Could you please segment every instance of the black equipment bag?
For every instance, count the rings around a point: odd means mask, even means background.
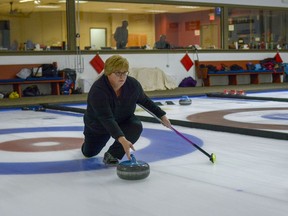
[[[36,73],[32,76],[35,77],[58,77],[59,75],[58,69],[56,65],[54,64],[42,64],[39,68],[38,66]],[[40,76],[38,74],[41,67],[42,71],[41,69],[42,72]]]
[[[23,91],[23,96],[31,97],[32,96],[38,96],[40,95],[40,91],[37,85],[33,85],[26,87]]]
[[[53,64],[44,64],[40,67],[42,67],[42,77],[58,77],[58,71],[57,67]]]

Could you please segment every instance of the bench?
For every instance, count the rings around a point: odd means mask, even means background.
[[[19,95],[20,98],[22,95],[22,85],[27,84],[43,84],[47,83],[51,85],[51,94],[54,95],[60,95],[61,91],[61,86],[65,81],[64,74],[60,73],[58,77],[30,77],[26,79],[24,79],[18,78],[16,74],[22,70],[20,69],[27,68],[31,69],[33,68],[37,68],[41,66],[43,64],[21,64],[17,65],[0,65],[0,86],[3,85],[12,85],[13,87],[13,91],[16,91]]]
[[[246,65],[247,63],[251,63],[255,65],[260,63],[260,61],[255,60],[251,61],[247,60],[244,60],[240,61],[197,61],[195,62],[196,72],[198,78],[203,80],[204,87],[205,86],[211,86],[211,84],[210,77],[223,76],[228,76],[228,85],[236,85],[238,84],[237,77],[243,75],[249,75],[250,77],[250,84],[260,84],[259,77],[261,75],[267,74],[272,76],[272,83],[281,83],[281,77],[284,73],[284,69],[283,68],[279,68],[274,70],[267,70],[263,69],[259,70],[248,70],[246,69]],[[229,67],[236,64],[236,65],[240,66],[244,69],[242,70],[233,70],[235,71],[230,70],[210,71],[206,68],[201,67],[201,65],[209,65],[213,66],[218,67],[223,64]]]

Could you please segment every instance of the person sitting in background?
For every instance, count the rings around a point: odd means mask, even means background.
[[[157,49],[170,49],[170,45],[166,40],[166,35],[160,35],[160,37],[159,41],[155,42],[154,48]]]
[[[11,45],[10,48],[10,50],[17,51],[19,49],[18,42],[17,40],[14,40]]]

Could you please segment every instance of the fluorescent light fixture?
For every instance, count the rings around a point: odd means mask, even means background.
[[[112,11],[125,11],[128,9],[122,8],[108,8],[105,10]]]
[[[59,0],[58,3],[66,3],[66,0]],[[88,1],[85,1],[79,0],[79,3],[88,3]],[[75,3],[78,3],[78,0],[75,0]]]
[[[39,8],[53,9],[60,8],[60,6],[58,5],[38,5],[34,7]]]
[[[19,0],[19,3],[34,2],[34,4],[40,4],[41,2],[41,0]]]
[[[32,2],[35,0],[19,0],[19,3]]]
[[[168,11],[163,10],[146,10],[146,12],[153,13],[164,13]]]
[[[195,9],[200,7],[198,6],[190,6],[183,5],[179,6],[176,6],[176,8],[189,9]]]

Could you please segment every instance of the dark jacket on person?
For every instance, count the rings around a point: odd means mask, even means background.
[[[154,46],[154,48],[159,49],[170,49],[170,44],[168,42],[164,41],[157,41]]]
[[[127,29],[122,26],[118,27],[117,27],[115,32],[114,35],[114,40],[115,38],[117,48],[125,48],[128,42],[128,29]]]
[[[122,88],[121,94],[118,99],[106,75],[102,75],[92,86],[88,94],[87,104],[87,108],[85,113],[84,118],[85,127],[87,127],[96,134],[105,134],[109,133],[112,137],[116,139],[124,135],[118,123],[123,123],[135,115],[136,104],[140,104],[149,110],[153,113],[160,118],[166,114],[163,110],[158,107],[145,93],[142,88],[141,84],[134,78],[128,76]]]

